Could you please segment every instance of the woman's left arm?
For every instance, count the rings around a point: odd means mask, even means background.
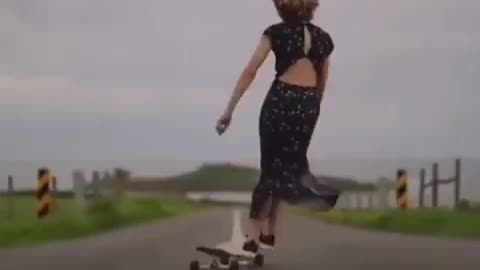
[[[258,70],[264,62],[269,53],[271,49],[271,43],[268,37],[263,35],[248,63],[242,72],[237,82],[228,104],[225,110],[224,115],[232,115],[238,103],[243,95],[247,90],[255,78]]]
[[[326,58],[321,68],[317,73],[317,90],[320,97],[321,98],[323,97],[326,89],[327,82],[329,77],[330,61],[330,57],[329,57],[327,58]]]

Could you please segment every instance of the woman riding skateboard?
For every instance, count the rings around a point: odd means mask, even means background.
[[[304,201],[315,202],[322,206],[322,210],[330,210],[336,203],[340,192],[329,186],[317,184],[310,171],[307,153],[311,138],[319,115],[320,105],[324,96],[329,68],[330,58],[334,45],[329,33],[311,22],[318,5],[318,0],[272,0],[282,21],[271,25],[263,31],[260,40],[247,65],[243,70],[225,110],[223,114],[217,122],[217,131],[221,136],[231,123],[233,113],[237,104],[255,78],[258,70],[272,50],[276,59],[275,67],[276,75],[263,102],[259,118],[259,127],[261,162],[261,174],[257,185],[253,190],[247,238],[243,246],[243,251],[250,255],[254,256],[260,248],[274,248],[277,222],[281,202],[296,204]]]

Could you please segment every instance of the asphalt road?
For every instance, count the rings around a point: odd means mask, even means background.
[[[315,219],[290,215],[284,217],[276,251],[266,255],[266,264],[262,269],[271,270],[308,270],[326,269],[345,270],[360,269],[419,270],[423,269],[448,270],[457,270],[480,269],[480,242],[415,237],[358,230],[324,224]],[[210,212],[117,231],[91,238],[30,248],[0,250],[0,270],[7,270],[131,270],[172,270],[189,269],[189,262],[193,259],[202,259],[207,262],[206,257],[194,251],[194,246],[198,244],[213,244],[230,239],[232,228],[232,210],[219,209]]]

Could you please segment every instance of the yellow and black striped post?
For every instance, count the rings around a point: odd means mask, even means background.
[[[401,210],[407,210],[409,206],[408,201],[408,179],[407,174],[405,170],[398,170],[397,173],[396,197],[397,201],[397,207]]]
[[[37,218],[44,218],[50,211],[52,199],[50,192],[50,186],[52,181],[52,177],[48,168],[40,168],[38,171],[38,183],[37,198],[39,201],[39,207],[37,211]]]

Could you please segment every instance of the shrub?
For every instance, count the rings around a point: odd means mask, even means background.
[[[471,202],[467,199],[461,199],[458,204],[456,208],[459,210],[470,210],[471,208]]]
[[[121,215],[115,204],[113,200],[104,198],[100,198],[89,201],[87,208],[87,215],[91,221],[96,227],[102,230],[105,229],[109,229],[114,227],[119,224],[122,220]]]

